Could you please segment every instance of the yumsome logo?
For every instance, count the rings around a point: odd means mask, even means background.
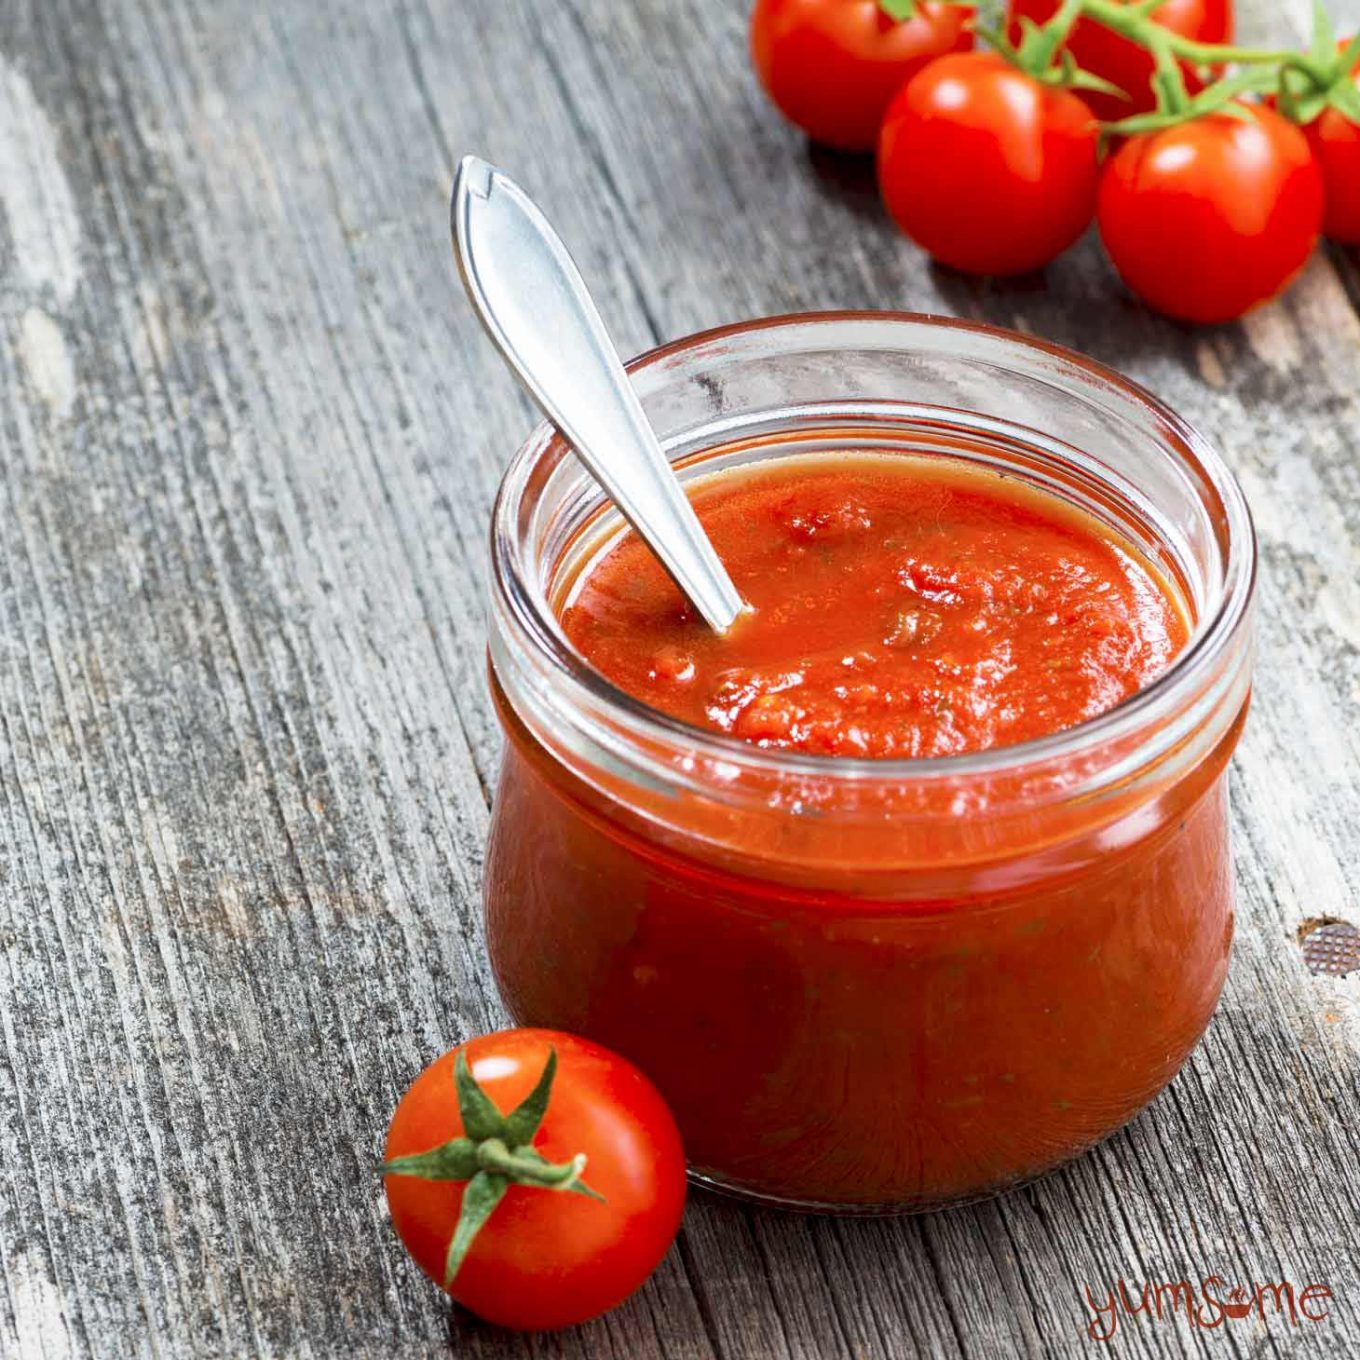
[[[1193,1328],[1212,1330],[1251,1318],[1284,1317],[1290,1326],[1320,1323],[1328,1317],[1333,1294],[1327,1284],[1311,1283],[1297,1287],[1287,1281],[1231,1286],[1216,1274],[1201,1279],[1198,1288],[1186,1281],[1130,1285],[1121,1279],[1101,1297],[1089,1287],[1085,1287],[1085,1302],[1091,1316],[1085,1331],[1093,1341],[1112,1342],[1123,1318],[1151,1317],[1159,1321],[1181,1317]]]

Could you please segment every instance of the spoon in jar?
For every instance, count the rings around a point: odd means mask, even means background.
[[[473,155],[463,158],[454,183],[451,211],[454,251],[465,287],[489,335],[536,401],[573,447],[583,463],[709,625],[721,635],[746,607],[714,550],[659,443],[578,270],[556,232],[530,198],[500,171]]]

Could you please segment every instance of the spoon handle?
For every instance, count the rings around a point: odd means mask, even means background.
[[[566,437],[588,469],[712,628],[725,633],[745,606],[699,522],[646,417],[577,268],[557,234],[528,196],[503,174],[479,158],[468,156],[461,162],[454,185],[452,211],[454,249],[464,284],[489,334],[542,409]]]

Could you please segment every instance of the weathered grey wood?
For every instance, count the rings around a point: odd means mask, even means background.
[[[1081,1290],[1151,1279],[1322,1280],[1338,1297],[1326,1323],[1240,1325],[1206,1336],[1172,1320],[1124,1319],[1115,1344],[1122,1355],[1360,1355],[1360,981],[1309,977],[1292,939],[1306,916],[1357,917],[1360,727],[1360,272],[1354,258],[1322,254],[1290,297],[1237,327],[1191,332],[1125,299],[1090,242],[1035,281],[981,284],[934,270],[887,228],[862,170],[809,151],[761,102],[743,56],[745,6],[720,0],[393,0],[120,0],[7,0],[0,36],[0,1318],[0,1355],[872,1356],[1078,1356],[1091,1351]],[[571,241],[625,348],[751,314],[830,306],[910,307],[1018,324],[1126,369],[1218,436],[1248,485],[1264,542],[1262,655],[1256,712],[1236,766],[1241,920],[1233,977],[1210,1037],[1172,1089],[1134,1126],[1060,1175],[994,1203],[912,1221],[837,1222],[768,1215],[696,1195],[679,1245],[641,1296],[606,1320],[560,1338],[516,1339],[449,1312],[394,1245],[371,1168],[402,1085],[437,1051],[499,1017],[482,952],[476,886],[497,744],[482,677],[483,536],[497,474],[531,419],[456,292],[445,240],[450,166],[468,148],[507,165],[540,198]],[[1253,2],[1248,27],[1283,38],[1305,30],[1308,1]]]

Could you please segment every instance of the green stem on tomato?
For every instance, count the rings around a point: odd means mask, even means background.
[[[1183,116],[1190,101],[1182,68],[1170,41],[1168,31],[1154,24],[1157,33],[1149,35],[1149,46],[1155,62],[1155,68],[1152,80],[1157,98],[1158,110],[1177,117]]]
[[[1058,50],[1068,38],[1072,29],[1082,14],[1086,0],[1064,0],[1053,17],[1039,29],[1034,30],[1022,46],[1022,53],[1031,60],[1035,70],[1044,71],[1050,67]]]
[[[517,1183],[555,1189],[562,1189],[579,1180],[584,1171],[587,1160],[585,1154],[578,1154],[568,1163],[552,1164],[535,1157],[528,1157],[510,1149],[500,1139],[492,1138],[479,1144],[476,1151],[477,1160],[481,1169],[505,1176]]]

